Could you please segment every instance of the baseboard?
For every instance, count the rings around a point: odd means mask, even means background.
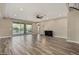
[[[3,38],[11,38],[11,36],[4,36],[0,37],[0,39]]]
[[[67,39],[67,37],[55,36],[53,37],[55,37]]]
[[[79,44],[79,42],[77,41],[67,40],[67,42],[71,42]]]

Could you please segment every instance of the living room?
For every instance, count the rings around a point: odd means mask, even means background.
[[[74,4],[76,3],[71,4],[70,2],[70,4],[66,3],[0,3],[0,54],[3,55],[68,55],[68,54],[70,55],[79,54],[79,49],[78,51],[79,43],[79,26],[78,28],[79,22],[78,24],[79,20],[77,19],[79,19],[78,14],[79,16],[79,11],[77,7],[74,7],[78,5],[79,5],[78,3]]]

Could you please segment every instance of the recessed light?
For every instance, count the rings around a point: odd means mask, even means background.
[[[25,9],[21,8],[20,7],[20,11],[23,11]]]
[[[16,14],[13,15],[16,16]]]

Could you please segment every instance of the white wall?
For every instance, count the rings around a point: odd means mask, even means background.
[[[7,19],[4,19],[0,20],[0,38],[6,37],[10,37],[12,33],[11,32],[12,23],[11,20]]]
[[[69,12],[68,23],[68,38],[70,41],[77,42],[79,43],[79,11],[75,10],[73,10]]]
[[[67,25],[67,20],[69,19],[66,18],[62,18],[64,19],[55,20],[55,28],[54,26],[55,30],[54,28],[55,36],[63,38],[66,38],[67,40],[67,28],[68,30]]]
[[[33,23],[32,26],[32,34],[37,34],[38,33],[37,28],[37,23]]]
[[[7,37],[11,36],[11,20],[7,19],[3,19],[3,17],[2,19],[5,7],[3,3],[2,5],[0,2],[0,38]]]
[[[65,17],[63,18],[59,18],[58,20],[58,18],[54,20],[54,19],[48,21],[42,22],[40,24],[40,33],[42,33],[43,35],[45,29],[46,30],[50,30],[54,31],[54,36],[57,37],[63,38],[67,39],[67,18]]]
[[[5,8],[5,4],[4,3],[0,3],[0,18],[2,18],[4,14]]]

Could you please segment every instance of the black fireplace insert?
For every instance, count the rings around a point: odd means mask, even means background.
[[[45,32],[45,36],[52,36],[53,38],[53,31],[46,30]]]

